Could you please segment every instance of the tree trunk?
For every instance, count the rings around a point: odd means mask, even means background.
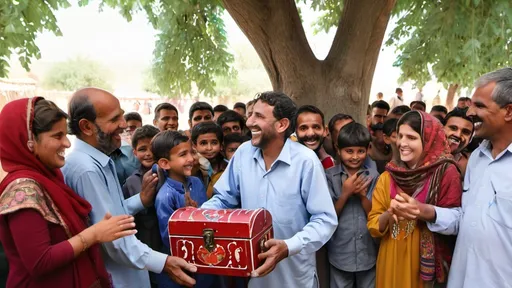
[[[364,123],[371,85],[376,63],[392,8],[397,0],[346,0],[343,14],[330,51],[325,60],[318,60],[308,44],[296,5],[294,0],[223,0],[224,6],[252,44],[260,57],[272,83],[274,91],[282,91],[294,99],[298,105],[311,104],[318,106],[328,118],[337,113],[347,113]]]
[[[459,89],[459,84],[450,84],[448,90],[446,100],[446,106],[449,112],[450,111],[454,108],[454,100],[458,87]]]

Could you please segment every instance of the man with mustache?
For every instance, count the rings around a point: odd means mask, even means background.
[[[440,208],[425,204],[418,204],[413,198],[400,203],[401,216],[408,218],[420,217],[432,221],[426,225],[433,232],[449,235],[458,235],[449,274],[447,288],[509,287],[512,270],[512,246],[509,241],[512,237],[512,178],[509,173],[512,166],[512,68],[504,68],[484,75],[477,80],[476,86],[467,115],[474,121],[475,137],[485,139],[471,155],[468,162],[463,188],[462,205],[458,208]]]
[[[149,171],[143,176],[142,191],[138,194],[124,200],[121,187],[116,175],[116,168],[109,155],[121,146],[121,134],[126,127],[126,123],[123,117],[124,113],[117,98],[108,92],[97,88],[86,88],[78,91],[72,96],[69,105],[69,129],[70,133],[77,136],[74,149],[69,155],[65,165],[62,170],[66,184],[91,204],[90,222],[96,223],[102,219],[104,214],[108,212],[113,215],[128,214],[134,215],[140,211],[153,205],[155,194],[155,186],[158,179]],[[149,271],[159,274],[164,271],[174,280],[181,284],[193,285],[195,281],[183,272],[182,268],[195,273],[196,268],[180,258],[170,256],[153,250],[132,235],[102,245],[103,255],[106,267],[112,278],[113,286],[122,288],[135,287],[150,288]]]
[[[313,150],[316,154],[321,162],[324,169],[327,169],[335,166],[335,161],[325,150],[323,145],[327,132],[324,121],[324,115],[320,109],[312,105],[305,105],[298,108],[296,116],[296,130],[295,130],[298,142]]]
[[[314,152],[288,138],[295,129],[293,124],[296,112],[296,106],[290,98],[281,92],[264,92],[257,97],[253,109],[253,113],[246,123],[252,134],[252,140],[241,145],[231,159],[225,171],[214,187],[214,195],[210,200],[203,204],[201,208],[218,209],[230,209],[240,207],[246,209],[266,208],[272,216],[275,239],[268,240],[265,244],[267,251],[257,256],[265,262],[252,273],[248,288],[265,287],[299,287],[309,288],[318,287],[315,254],[331,237],[337,226],[337,216],[329,192],[323,167]]]
[[[370,147],[368,153],[370,157],[377,165],[377,169],[379,173],[383,173],[385,164],[391,160],[392,154],[391,148],[384,142],[383,124],[389,111],[390,107],[385,101],[376,101],[372,103],[371,109],[372,108],[369,120],[369,128],[372,139]]]
[[[175,106],[168,102],[164,102],[157,105],[154,111],[155,117],[154,115],[153,125],[159,129],[160,131],[164,131],[168,130],[173,131],[178,131],[179,121],[179,114],[178,110]]]
[[[468,159],[468,155],[467,155],[462,151],[470,144],[473,132],[473,123],[471,119],[466,114],[467,109],[460,109],[456,108],[445,116],[444,129],[450,148],[451,152],[455,159],[461,171],[461,175],[463,178],[465,172]]]

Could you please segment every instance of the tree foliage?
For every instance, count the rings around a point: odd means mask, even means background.
[[[44,1],[36,0],[10,0],[6,1],[0,1],[0,77],[7,77],[9,65],[8,60],[12,54],[16,54],[22,66],[28,71],[32,58],[40,59],[40,51],[36,45],[35,40],[37,33],[45,30],[50,31],[59,36],[62,35],[53,12],[61,8],[69,7],[71,5],[65,0],[48,0]]]
[[[451,1],[403,1],[402,5],[395,11],[398,21],[386,44],[395,46],[399,55],[394,65],[401,68],[401,81],[412,80],[420,87],[433,78],[447,87],[451,84],[457,84],[461,87],[472,87],[476,78],[485,73],[504,66],[510,66],[512,59],[511,49],[512,31],[512,2],[508,0],[494,0],[488,1],[472,0],[455,0]]]
[[[84,87],[89,87],[93,86],[109,90],[113,89],[108,79],[110,74],[107,68],[102,65],[98,62],[82,57],[78,57],[76,58],[54,64],[45,75],[44,86],[50,89],[69,91],[74,91]]]

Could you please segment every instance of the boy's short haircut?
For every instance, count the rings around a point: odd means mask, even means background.
[[[446,107],[442,105],[436,105],[431,108],[431,112],[441,112],[447,114],[448,114],[448,111]]]
[[[231,144],[234,143],[239,143],[241,144],[245,142],[250,140],[251,139],[247,136],[238,134],[239,133],[231,133],[224,136],[223,143],[224,147],[226,147]]]
[[[158,133],[151,142],[151,147],[153,155],[154,160],[157,161],[162,158],[170,160],[170,152],[174,147],[186,142],[189,141],[189,138],[177,131],[170,131],[166,130]]]
[[[340,131],[337,141],[338,149],[349,147],[368,147],[371,141],[371,136],[368,130],[368,128],[356,122],[352,122],[344,126]]]
[[[391,110],[391,114],[400,115],[402,115],[412,110],[411,109],[409,106],[404,105],[400,105],[398,106],[397,106]]]
[[[131,112],[124,115],[124,118],[126,122],[136,120],[134,121],[138,121],[142,123],[142,118],[140,114],[136,112]]]
[[[189,112],[189,120],[192,120],[194,112],[196,111],[203,110],[208,110],[211,112],[212,116],[214,115],[214,111],[211,105],[206,102],[196,102],[190,107]]]
[[[398,119],[394,118],[390,118],[392,119],[388,119],[384,122],[382,131],[386,136],[391,137],[392,133],[395,132],[396,132],[396,126],[398,122]]]
[[[159,132],[159,129],[151,125],[144,125],[144,126],[137,128],[134,132],[132,136],[132,146],[135,150],[137,146],[139,141],[143,139],[147,139],[147,138],[151,139],[156,136]]]
[[[223,143],[223,132],[221,127],[220,126],[213,122],[202,122],[193,127],[191,133],[191,137],[193,144],[197,145],[198,136],[210,133],[216,134],[217,140],[218,138],[219,143]]]
[[[300,114],[305,113],[309,113],[316,114],[321,116],[322,126],[324,126],[325,120],[324,113],[317,107],[313,105],[304,105],[300,107],[299,107],[297,111],[296,116],[295,122],[297,125],[297,121]]]
[[[344,120],[354,120],[352,116],[348,115],[349,114],[337,113],[339,114],[335,114],[330,120],[328,124],[329,133],[332,135],[334,131],[336,123],[336,122]]]
[[[229,110],[230,109],[226,106],[221,104],[217,105],[213,108],[214,113],[215,112],[225,112]]]
[[[235,111],[231,110],[230,110],[223,112],[217,119],[217,123],[221,128],[225,123],[232,122],[239,122],[240,128],[243,130],[245,127],[245,120],[240,114]]]
[[[154,111],[155,117],[154,115],[154,120],[158,120],[160,111],[162,110],[166,110],[175,111],[178,116],[179,114],[178,109],[173,105],[167,102],[165,102],[157,105]]]
[[[244,109],[245,112],[246,110],[246,104],[241,102],[237,102],[236,104],[235,102],[233,109],[240,108]]]

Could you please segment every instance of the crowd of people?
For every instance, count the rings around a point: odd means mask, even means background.
[[[263,92],[247,103],[236,103],[233,108],[201,102],[194,103],[188,112],[188,128],[180,130],[178,119],[183,116],[173,104],[165,102],[155,106],[153,123],[144,125],[138,112],[125,113],[114,95],[98,88],[85,88],[75,92],[69,101],[68,114],[41,97],[11,101],[0,113],[0,162],[8,175],[0,184],[0,238],[10,265],[7,287],[184,287],[320,287],[320,278],[327,274],[330,287],[386,288],[407,287],[511,287],[512,260],[512,178],[507,175],[512,159],[512,68],[504,68],[478,78],[472,98],[460,98],[456,108],[449,112],[444,106],[435,106],[427,113],[425,103],[418,99],[404,106],[401,88],[389,103],[380,99],[369,105],[366,124],[357,123],[351,115],[338,113],[326,121],[323,111],[312,105],[296,106],[292,99],[280,92]],[[264,263],[247,278],[197,274],[195,266],[178,257],[170,256],[168,221],[174,210],[188,206],[215,209],[268,209],[272,216],[274,237],[265,243],[266,250],[257,256]],[[317,262],[316,253],[322,249],[327,252],[327,262]],[[67,134],[77,136],[70,154],[63,153],[70,145]]]

